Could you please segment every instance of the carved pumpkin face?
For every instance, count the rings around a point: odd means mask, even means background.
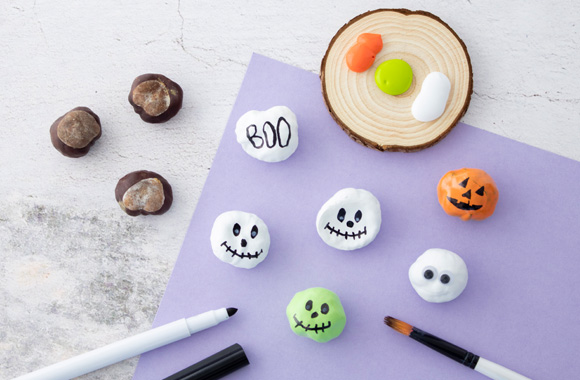
[[[487,218],[493,214],[498,198],[498,191],[494,181],[485,171],[478,169],[464,168],[446,173],[439,182],[437,190],[439,203],[447,214],[458,217],[466,221],[471,219],[480,220]]]

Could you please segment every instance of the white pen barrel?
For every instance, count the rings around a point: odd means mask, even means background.
[[[189,330],[191,334],[201,331],[214,326],[228,319],[229,317],[226,309],[219,309],[210,311],[191,317],[186,320]]]
[[[68,380],[132,357],[174,342],[187,337],[191,335],[187,320],[182,319],[154,329],[147,331],[129,338],[122,340],[101,348],[91,351],[39,370],[19,377],[13,380]]]
[[[497,380],[531,380],[531,379],[490,361],[480,357],[475,368],[474,369],[480,373],[492,379]]]

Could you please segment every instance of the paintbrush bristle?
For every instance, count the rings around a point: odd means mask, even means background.
[[[398,332],[404,335],[408,336],[412,333],[413,326],[410,325],[393,317],[388,316],[384,318],[384,323]]]

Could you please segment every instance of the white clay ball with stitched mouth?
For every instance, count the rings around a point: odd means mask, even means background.
[[[381,222],[381,212],[379,200],[369,191],[362,189],[346,188],[339,191],[328,200],[321,208],[318,213],[316,223],[317,230],[319,235],[325,243],[332,247],[342,250],[355,250],[366,246],[374,240],[380,230]]]
[[[446,75],[440,72],[431,72],[424,80],[422,84],[421,90],[417,97],[413,102],[411,110],[414,118],[422,122],[430,122],[440,117],[444,112],[451,88],[451,84]]]
[[[246,113],[238,119],[235,130],[238,142],[246,153],[259,160],[267,162],[279,162],[287,159],[294,153],[298,146],[298,123],[295,115],[287,106],[276,106],[264,111],[259,111],[253,110]]]
[[[210,238],[212,250],[215,256],[224,262],[240,268],[250,269],[255,267],[265,259],[268,254],[270,243],[270,237],[268,229],[265,223],[257,216],[250,213],[239,211],[228,211],[218,216],[215,221],[212,229]]]
[[[434,248],[428,250],[424,253],[413,263],[409,269],[409,278],[413,287],[420,297],[429,302],[436,303],[441,303],[450,301],[458,297],[466,287],[468,279],[468,272],[466,264],[460,256],[453,252],[443,249]]]

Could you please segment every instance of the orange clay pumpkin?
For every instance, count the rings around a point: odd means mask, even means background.
[[[347,65],[351,71],[360,73],[365,71],[373,65],[376,55],[382,50],[383,46],[382,38],[380,34],[364,33],[357,37],[357,43],[351,47],[347,53],[346,58]]]
[[[492,215],[495,209],[498,199],[499,194],[495,183],[491,177],[484,171],[479,169],[465,168],[446,173],[439,182],[437,190],[438,198],[440,204],[446,213],[452,216],[456,216],[466,221],[471,219],[478,220],[482,220]]]

